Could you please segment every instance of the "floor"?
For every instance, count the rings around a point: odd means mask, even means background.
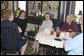
[[[32,46],[34,42],[34,41],[29,40],[27,48],[25,52],[25,55],[32,55]],[[40,51],[39,54],[42,55],[43,55],[43,48],[41,47],[39,51]]]

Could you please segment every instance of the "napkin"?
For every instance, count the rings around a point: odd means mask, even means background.
[[[69,39],[70,39],[69,35],[71,34],[68,32],[61,32],[60,37],[60,38]]]

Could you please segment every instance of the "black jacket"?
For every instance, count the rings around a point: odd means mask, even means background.
[[[25,29],[27,25],[27,19],[25,18],[26,19],[21,19],[18,17],[16,18],[14,18],[13,22],[14,22],[23,30],[21,31],[25,30]]]

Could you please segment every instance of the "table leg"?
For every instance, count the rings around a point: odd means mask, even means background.
[[[45,55],[46,54],[46,50],[44,49],[46,49],[44,45],[43,47],[43,54]]]

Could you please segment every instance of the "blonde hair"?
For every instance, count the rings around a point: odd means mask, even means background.
[[[3,20],[4,19],[4,15],[1,15],[1,19]]]
[[[2,9],[1,14],[1,19],[3,20],[5,17],[4,13],[5,15],[5,13]]]
[[[1,19],[5,20],[9,20],[9,18],[12,19],[10,18],[13,13],[13,11],[11,10],[7,10],[4,12],[3,13],[1,17]]]
[[[27,13],[23,10],[21,10],[20,9],[19,16],[23,13]]]

